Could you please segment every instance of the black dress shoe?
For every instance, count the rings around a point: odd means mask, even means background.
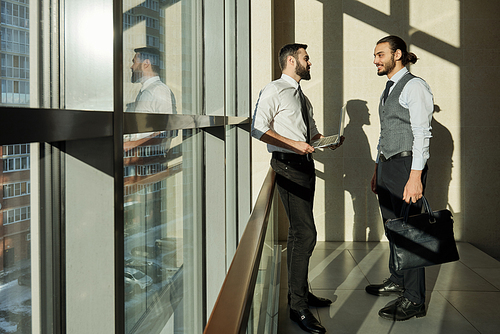
[[[331,305],[332,301],[329,299],[321,297],[317,297],[310,292],[308,293],[307,302],[308,306],[317,307],[327,307]],[[290,305],[290,294],[288,294],[288,305]]]
[[[379,311],[379,316],[383,318],[388,320],[399,321],[404,321],[414,317],[418,318],[426,316],[425,304],[415,304],[406,298],[402,296],[395,300],[397,301],[391,303],[387,306],[383,308]]]
[[[321,334],[326,333],[326,329],[322,326],[314,316],[308,308],[297,311],[290,308],[290,319],[297,323],[303,330],[310,333]]]
[[[381,284],[374,285],[370,285],[366,286],[365,291],[370,294],[378,296],[385,296],[393,294],[403,295],[401,294],[404,292],[404,288],[388,279]]]
[[[332,303],[333,302],[329,299],[321,297],[318,297],[309,292],[307,300],[307,304],[310,306],[315,307],[327,307],[331,305]]]

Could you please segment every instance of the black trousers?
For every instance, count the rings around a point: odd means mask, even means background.
[[[377,191],[382,216],[384,223],[387,219],[398,218],[403,215],[402,210],[405,209],[407,204],[403,200],[403,192],[411,171],[412,157],[408,157],[396,158],[385,161],[379,161],[377,169]],[[414,303],[420,304],[425,302],[425,268],[409,270],[397,271],[389,265],[391,275],[390,280],[399,285],[405,288],[404,296]],[[420,213],[422,208],[422,202],[421,200],[416,203],[411,205],[410,211],[410,215],[414,215]],[[422,183],[425,190],[427,171],[427,165],[422,172]]]
[[[315,246],[317,237],[317,233],[313,216],[313,204],[315,188],[315,171],[314,162],[305,160],[301,161],[279,160],[272,158],[271,165],[276,173],[276,180],[277,188],[287,214],[289,221],[289,226],[287,244],[288,291],[290,298],[290,305],[291,309],[298,310],[307,308],[308,280],[308,274],[309,260]]]

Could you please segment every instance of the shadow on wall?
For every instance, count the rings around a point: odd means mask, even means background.
[[[430,148],[430,158],[428,162],[429,170],[427,181],[427,187],[425,195],[428,199],[431,206],[434,211],[444,209],[449,207],[456,220],[459,213],[454,212],[453,208],[449,203],[449,188],[452,176],[453,162],[454,142],[450,131],[442,124],[441,124],[434,117],[431,124],[432,128],[432,136]],[[436,104],[434,107],[434,114],[441,112],[441,108]]]
[[[354,217],[352,240],[357,241],[380,241],[384,233],[379,211],[378,201],[376,195],[370,190],[370,182],[373,175],[375,163],[372,158],[371,151],[367,136],[363,129],[363,125],[370,125],[370,115],[366,100],[349,100],[346,105],[346,110],[349,117],[349,124],[345,127],[344,136],[350,140],[345,148],[357,153],[355,160],[356,168],[344,168],[344,189],[350,194],[352,201]]]
[[[426,194],[435,210],[450,208],[457,224],[462,230],[461,240],[470,242],[480,249],[496,257],[500,257],[500,249],[496,237],[500,232],[500,225],[485,218],[497,215],[495,202],[500,184],[498,169],[500,158],[497,141],[500,119],[497,115],[500,98],[497,87],[500,76],[500,67],[495,62],[500,34],[498,14],[500,2],[483,0],[460,0],[450,22],[455,22],[460,37],[458,43],[449,43],[416,25],[411,24],[410,17],[429,16],[428,23],[438,23],[438,18],[446,14],[426,8],[412,6],[409,0],[389,0],[390,9],[387,13],[360,1],[351,0],[335,1],[316,0],[322,4],[323,85],[323,125],[325,134],[335,133],[338,125],[336,112],[344,102],[344,94],[353,97],[352,92],[359,89],[355,96],[371,101],[383,90],[383,85],[373,89],[360,81],[358,86],[353,79],[364,70],[344,66],[346,58],[354,54],[344,49],[346,42],[351,42],[356,33],[345,29],[360,21],[360,27],[368,26],[381,32],[379,37],[392,34],[401,36],[412,49],[417,47],[417,56],[422,57],[422,63],[416,64],[415,71],[424,73],[423,78],[432,83],[431,87],[443,110],[437,109],[435,115],[444,122],[451,120],[447,125],[459,121],[456,127],[448,129],[434,118]],[[350,239],[350,225],[353,220],[345,210],[345,196],[349,193],[352,199],[355,224],[352,237],[357,240],[375,239],[377,233],[381,235],[382,223],[380,218],[370,211],[374,206],[374,196],[369,190],[367,181],[372,177],[374,167],[366,146],[366,133],[358,140],[352,137],[356,135],[356,127],[347,130],[345,144],[332,154],[316,153],[315,160],[322,164],[324,171],[317,174],[319,179],[324,180],[324,217],[317,217],[320,224],[324,221],[324,226],[317,227],[327,241],[341,241]],[[295,40],[295,15],[292,10],[297,2],[286,0],[275,0],[274,7],[281,9],[274,12],[274,35],[276,47]],[[453,180],[452,186],[457,188],[449,190],[453,168],[459,169],[453,173],[461,180]],[[316,39],[312,36],[301,41],[313,46]],[[453,70],[448,73],[440,64],[445,64]],[[354,173],[359,167],[358,179],[352,180]],[[354,49],[364,49],[364,45],[357,45],[354,41]],[[372,50],[376,41],[375,37],[368,49]],[[365,218],[360,216],[364,204]],[[369,226],[371,231],[367,235],[363,233]],[[474,224],[480,218],[484,224]],[[458,91],[453,90],[457,79]],[[361,125],[357,124],[357,132],[361,131]],[[459,110],[452,109],[458,102]],[[361,37],[359,43],[367,43]],[[362,62],[363,67],[371,64]],[[351,150],[360,150],[359,154]],[[453,167],[452,154],[455,160]]]

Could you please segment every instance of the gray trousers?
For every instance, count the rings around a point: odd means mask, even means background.
[[[276,182],[278,191],[288,217],[289,223],[287,246],[288,290],[290,297],[290,308],[296,310],[300,310],[308,307],[307,302],[307,296],[309,292],[308,285],[308,274],[309,260],[315,246],[317,234],[313,216],[313,205],[315,186],[315,170],[313,161],[305,161],[299,162],[295,161],[279,160],[272,158],[271,165],[276,173]]]

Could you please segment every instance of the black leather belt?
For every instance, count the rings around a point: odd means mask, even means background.
[[[412,156],[412,151],[404,151],[399,153],[398,153],[394,155],[389,158],[384,158],[386,157],[382,154],[380,154],[379,159],[380,161],[385,162],[394,159],[406,157]]]
[[[313,160],[312,155],[311,153],[305,155],[301,155],[292,153],[274,152],[272,152],[272,158],[282,161],[288,160],[289,161],[300,162],[304,162]]]

